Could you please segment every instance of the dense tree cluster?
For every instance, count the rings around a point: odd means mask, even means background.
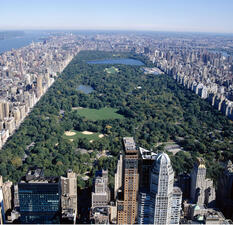
[[[97,169],[104,168],[109,169],[111,185],[113,184],[113,178],[117,157],[122,148],[122,136],[134,136],[138,145],[147,148],[151,148],[155,151],[162,150],[155,147],[158,142],[175,141],[185,149],[171,157],[175,173],[189,172],[192,167],[196,157],[202,156],[206,159],[209,177],[217,178],[221,170],[221,162],[229,159],[233,160],[233,141],[232,123],[209,105],[208,103],[189,91],[182,88],[170,77],[166,75],[145,75],[139,66],[116,65],[120,72],[114,74],[108,74],[103,70],[112,65],[96,65],[85,62],[89,60],[119,57],[139,57],[129,53],[121,54],[92,51],[83,51],[77,55],[35,107],[16,133],[11,137],[0,153],[0,174],[6,179],[11,179],[16,183],[29,167],[35,165],[45,167],[45,175],[63,175],[67,169],[71,168],[80,175],[78,179],[79,186],[91,185],[92,178],[85,182],[80,177],[86,175],[93,177]],[[78,115],[71,107],[86,107],[98,109],[104,107],[113,107],[118,109],[118,113],[124,115],[124,119],[90,121]],[[91,143],[85,138],[76,139],[72,142],[64,138],[64,132],[73,129],[79,131],[87,130],[106,134],[105,137]],[[81,84],[93,86],[95,91],[89,94],[82,93],[76,89]],[[110,156],[97,157],[103,150],[109,150]],[[79,149],[94,150],[90,153],[81,153]],[[148,64],[146,60],[140,56],[141,60]]]

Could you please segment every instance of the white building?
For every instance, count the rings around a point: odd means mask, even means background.
[[[114,196],[115,200],[117,198],[117,194],[119,190],[122,186],[122,182],[123,176],[122,178],[123,166],[123,158],[122,154],[120,154],[117,165],[117,170],[115,176],[115,181],[114,192]]]
[[[150,188],[151,197],[150,224],[170,224],[171,222],[171,213],[173,197],[173,193],[174,173],[171,164],[170,160],[167,154],[163,153],[161,155],[160,153],[154,163],[151,173]]]

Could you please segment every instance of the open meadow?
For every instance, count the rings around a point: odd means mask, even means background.
[[[78,109],[77,112],[80,116],[84,117],[89,120],[95,121],[100,120],[118,119],[122,119],[125,117],[122,115],[117,113],[117,109],[113,108],[105,107],[100,109],[82,108]]]

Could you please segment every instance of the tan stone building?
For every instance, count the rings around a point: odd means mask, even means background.
[[[7,130],[9,130],[9,135],[13,134],[13,133],[15,129],[15,121],[14,117],[11,117],[5,121],[5,125]]]
[[[10,107],[10,103],[4,100],[0,100],[0,120],[4,120],[2,119],[7,118],[9,117]]]
[[[3,182],[3,179],[1,175],[0,177],[0,187],[2,190],[3,197],[4,213],[8,212],[7,211],[12,209],[13,203],[12,205],[13,197],[12,195],[13,191],[13,183],[10,181],[9,180],[5,182]]]
[[[134,139],[131,137],[124,137],[123,140],[125,151],[125,153],[123,159],[123,173],[122,192],[122,196],[118,199],[117,204],[117,223],[120,224],[135,224],[137,221],[138,199],[139,180],[138,165],[138,151],[135,144]]]
[[[191,192],[190,194],[192,202],[198,205],[209,205],[213,206],[214,205],[215,197],[215,189],[213,184],[213,180],[206,178],[206,168],[204,162],[205,161],[201,158],[199,158],[193,169],[191,173]]]
[[[77,211],[77,174],[69,170],[67,173],[67,177],[61,177],[61,190],[62,192],[61,199],[62,217],[65,218],[73,218],[74,222],[76,221]]]
[[[43,77],[40,75],[38,75],[37,80],[37,87],[36,92],[38,100],[42,95],[43,93],[42,81]]]

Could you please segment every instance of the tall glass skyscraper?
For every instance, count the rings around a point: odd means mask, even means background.
[[[171,222],[171,215],[172,203],[173,193],[174,173],[171,164],[170,160],[167,154],[163,153],[159,154],[154,163],[154,165],[151,172],[150,187],[151,197],[151,207],[150,224],[170,224]]]
[[[150,212],[151,204],[150,183],[150,176],[152,167],[157,156],[157,154],[149,150],[139,147],[140,154],[139,161],[139,188],[138,209],[138,223],[141,224],[149,224],[150,222]]]
[[[20,212],[21,216],[20,219],[21,223],[43,223],[52,224],[60,222],[59,218],[60,214],[60,196],[61,196],[59,177],[50,177],[48,178],[43,176],[43,172],[41,168],[34,168],[29,170],[25,177],[22,178],[18,185],[19,196]]]

